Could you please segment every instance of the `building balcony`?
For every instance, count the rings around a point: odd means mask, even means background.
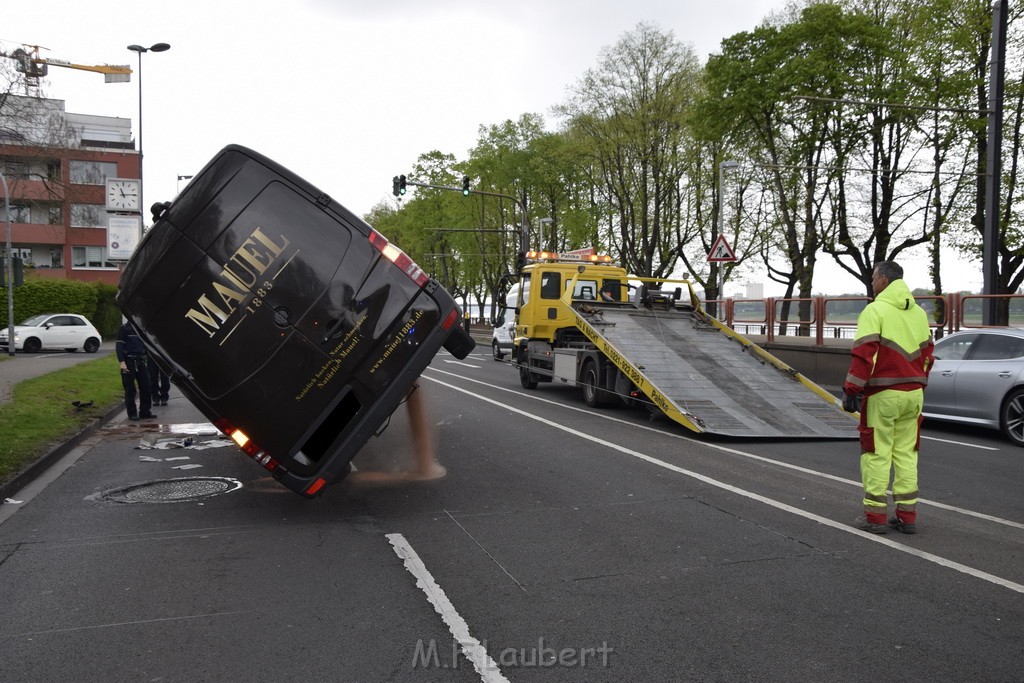
[[[65,195],[65,187],[57,181],[41,180],[31,180],[21,178],[8,181],[11,197],[11,201],[26,200],[38,202],[63,202]]]
[[[45,244],[64,245],[67,231],[63,225],[56,225],[25,223],[11,223],[11,242],[19,244]],[[6,229],[6,221],[0,221],[0,229]]]

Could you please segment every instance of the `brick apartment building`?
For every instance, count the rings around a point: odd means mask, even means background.
[[[7,95],[0,100],[0,168],[7,180],[9,190],[11,238],[14,256],[23,258],[26,278],[40,278],[96,281],[117,284],[122,263],[109,260],[107,253],[107,213],[105,201],[105,184],[108,177],[137,179],[139,175],[139,156],[131,135],[131,119],[66,113],[64,101]],[[0,197],[0,231],[6,231],[5,207]]]

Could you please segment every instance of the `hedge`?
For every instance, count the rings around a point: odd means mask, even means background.
[[[16,324],[35,315],[50,313],[73,313],[83,315],[95,325],[105,339],[109,340],[114,338],[121,323],[122,315],[115,302],[117,287],[106,283],[63,280],[45,280],[32,278],[13,288],[14,320]],[[0,288],[0,327],[7,328],[7,288]]]

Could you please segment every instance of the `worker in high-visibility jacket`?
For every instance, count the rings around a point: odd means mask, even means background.
[[[876,298],[859,315],[850,368],[844,384],[844,408],[851,413],[860,410],[861,471],[864,490],[864,516],[857,521],[858,528],[875,533],[885,533],[889,527],[907,533],[916,533],[918,488],[918,456],[923,403],[923,392],[933,360],[934,345],[927,314],[917,303],[903,279],[903,269],[891,260],[876,264],[871,283]],[[895,515],[889,518],[886,493],[892,471],[893,475],[892,487]]]

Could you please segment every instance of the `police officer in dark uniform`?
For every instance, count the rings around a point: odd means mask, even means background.
[[[115,347],[116,355],[120,365],[122,381],[125,391],[125,404],[130,420],[151,419],[157,417],[151,413],[151,388],[146,349],[133,327],[126,321],[117,333]],[[135,399],[138,392],[140,410],[136,411]]]
[[[169,389],[170,385],[168,375],[161,370],[157,364],[150,359],[148,362],[150,383],[152,391],[152,405],[157,406],[162,405],[166,406],[169,396]]]

